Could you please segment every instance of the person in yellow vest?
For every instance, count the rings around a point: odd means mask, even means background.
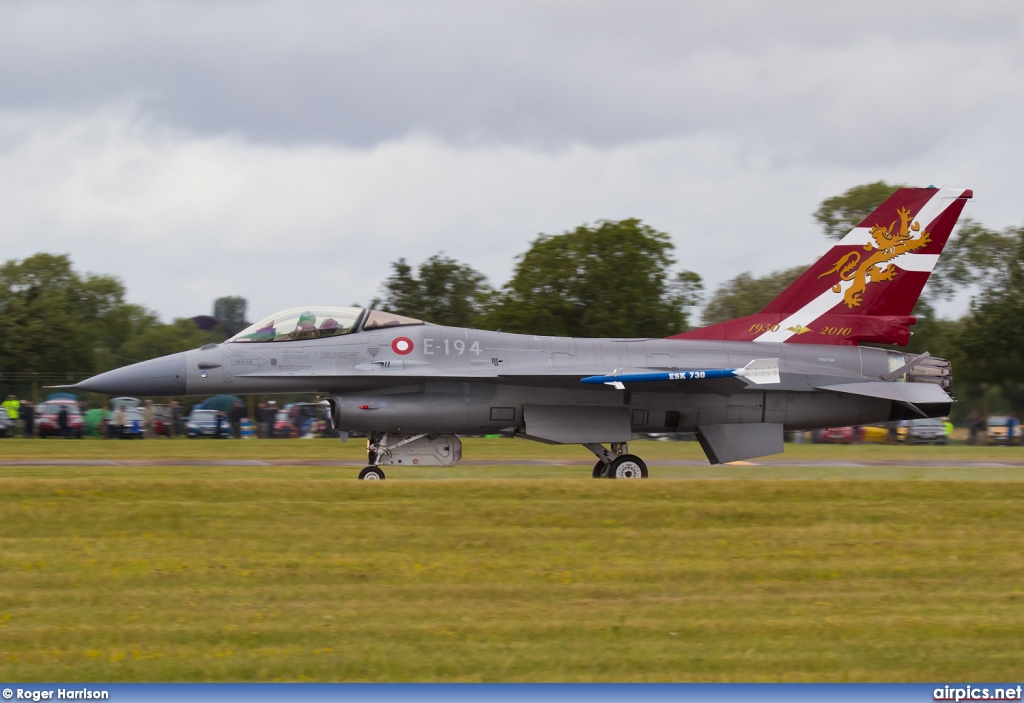
[[[17,429],[19,425],[20,406],[20,402],[13,394],[7,396],[7,399],[1,404],[3,409],[12,423],[13,429]]]
[[[952,435],[954,430],[954,426],[949,417],[945,417],[943,420],[943,424],[947,442],[951,441]]]

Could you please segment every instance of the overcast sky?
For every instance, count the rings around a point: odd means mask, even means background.
[[[759,274],[817,259],[829,246],[811,216],[822,199],[873,180],[974,188],[967,214],[993,228],[1024,224],[1024,3],[1006,2],[571,2],[213,2],[108,2],[0,2],[0,259],[22,258],[39,251],[69,253],[79,270],[118,276],[127,286],[129,300],[156,310],[164,319],[208,313],[216,296],[243,295],[252,319],[299,304],[368,304],[400,255],[416,265],[439,250],[484,272],[497,287],[509,279],[514,259],[540,233],[559,233],[597,220],[635,217],[673,236],[680,266],[700,273],[709,290],[744,270]]]

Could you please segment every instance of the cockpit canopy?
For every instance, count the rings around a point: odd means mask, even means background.
[[[425,324],[421,321],[387,312],[351,307],[306,307],[288,309],[267,317],[251,325],[230,339],[228,343],[251,342],[278,342],[316,339],[350,334],[360,329],[369,330],[389,327]]]

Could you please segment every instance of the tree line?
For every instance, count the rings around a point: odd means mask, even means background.
[[[40,253],[21,260],[10,260],[0,265],[0,385],[11,386],[14,381],[37,376],[49,381],[82,377],[157,356],[194,348],[210,342],[221,342],[245,326],[246,300],[238,296],[219,297],[214,303],[212,314],[174,320],[163,324],[155,312],[127,301],[124,286],[117,278],[108,275],[82,274],[75,271],[68,255]]]
[[[760,276],[744,272],[727,281],[705,298],[701,276],[678,266],[670,236],[634,218],[582,226],[559,235],[540,234],[516,260],[511,279],[498,289],[470,266],[440,252],[415,266],[401,258],[390,264],[390,273],[371,306],[440,324],[532,334],[586,337],[659,337],[758,312],[813,262]],[[76,273],[68,255],[41,254],[0,264],[0,387],[29,374],[86,376],[136,361],[223,341],[246,325],[246,300],[240,296],[218,297],[209,313],[162,323],[154,312],[126,300],[124,285],[114,276]],[[1024,406],[1024,310],[1018,303],[1024,292],[1024,226],[995,231],[967,217],[948,244],[914,313],[919,318],[907,351],[924,351],[953,360],[959,408],[996,412]],[[827,239],[840,239],[900,186],[881,181],[857,186],[823,201],[813,216]],[[968,311],[956,321],[937,317],[931,301],[949,299],[967,286],[975,292]],[[705,303],[700,321],[694,318],[694,308]]]

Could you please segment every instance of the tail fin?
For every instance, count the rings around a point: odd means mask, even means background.
[[[703,339],[853,345],[866,342],[904,345],[910,340],[910,326],[917,322],[911,314],[931,271],[967,201],[973,194],[971,190],[947,188],[905,188],[897,191],[761,311],[757,314],[675,335],[671,339]]]

